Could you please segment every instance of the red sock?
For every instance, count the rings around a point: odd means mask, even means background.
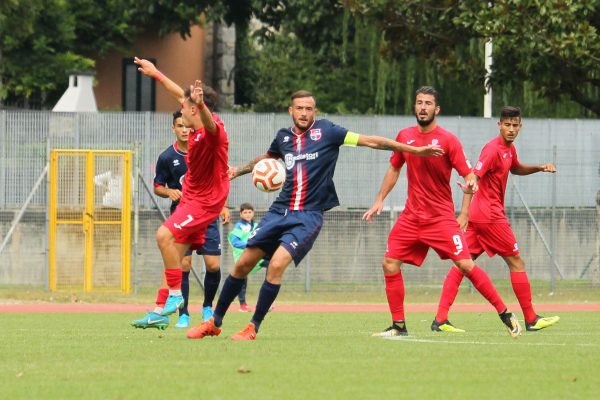
[[[175,268],[171,269],[165,269],[165,276],[168,288],[172,290],[181,290],[182,274],[182,269],[180,268]]]
[[[392,314],[392,321],[405,320],[404,311],[404,303],[405,291],[402,274],[399,272],[395,274],[388,275],[384,274],[386,285],[386,293],[391,314]]]
[[[435,319],[439,322],[445,322],[448,318],[448,313],[458,293],[460,285],[464,276],[456,266],[452,266],[449,271],[444,281],[441,294],[437,312]]]
[[[536,318],[536,314],[533,307],[531,289],[527,274],[524,270],[521,272],[511,272],[510,276],[513,289],[524,315],[525,321],[529,323],[533,322]]]
[[[475,265],[469,274],[465,274],[466,277],[471,280],[474,286],[496,309],[498,313],[504,312],[507,308],[489,277],[486,272],[482,269]]]
[[[160,288],[158,291],[157,295],[156,302],[157,307],[159,307],[163,308],[166,302],[168,296],[169,290],[166,288]]]

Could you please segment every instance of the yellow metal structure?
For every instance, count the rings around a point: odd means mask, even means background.
[[[49,221],[49,286],[52,291],[63,289],[82,289],[87,292],[100,289],[117,289],[129,294],[131,287],[130,262],[131,236],[132,160],[132,151],[92,150],[61,150],[51,150],[50,158]]]

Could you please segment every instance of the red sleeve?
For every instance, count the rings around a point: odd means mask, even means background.
[[[461,144],[457,137],[452,134],[449,138],[449,157],[452,167],[463,177],[469,174],[472,170],[472,166],[468,160]]]
[[[481,178],[489,171],[493,169],[497,154],[493,146],[486,145],[482,150],[473,172],[480,178]]]
[[[393,167],[397,169],[401,169],[405,162],[406,161],[403,152],[398,152],[394,151],[390,157],[390,163]],[[401,131],[397,134],[396,141],[400,143],[401,143]]]
[[[218,115],[213,113],[212,116],[215,123],[216,129],[216,133],[210,133],[206,132],[207,139],[209,138],[214,143],[222,143],[227,141],[227,135],[225,127],[223,122]]]
[[[517,154],[516,149],[513,144],[511,147],[512,159],[511,165],[510,169],[512,170],[514,168],[519,166],[520,164]]]

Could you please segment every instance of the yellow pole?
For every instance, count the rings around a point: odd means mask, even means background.
[[[56,291],[56,239],[57,231],[56,233],[57,225],[57,180],[58,170],[57,166],[58,160],[58,155],[56,150],[52,150],[50,154],[50,170],[49,179],[50,183],[49,198],[49,235],[48,239],[49,249],[48,261],[49,273],[49,289],[52,291]]]
[[[84,291],[88,292],[92,291],[93,285],[93,252],[94,230],[94,178],[95,174],[94,159],[94,152],[89,150],[86,154],[85,192],[85,208],[83,216],[83,226],[85,238],[84,274]]]
[[[132,162],[132,153],[129,151],[123,153],[123,161],[124,165],[123,172],[123,191],[122,195],[121,236],[121,288],[124,293],[129,294],[131,289],[130,255],[131,249],[131,204],[132,182],[131,176]]]

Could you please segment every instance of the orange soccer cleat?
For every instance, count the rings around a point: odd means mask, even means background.
[[[234,335],[233,335],[231,339],[235,341],[242,341],[255,340],[256,338],[256,333],[254,324],[250,322],[243,330]]]
[[[221,329],[217,327],[214,323],[214,318],[210,318],[210,319],[199,324],[193,327],[186,332],[186,337],[190,339],[200,339],[206,336],[217,336],[221,333]]]

